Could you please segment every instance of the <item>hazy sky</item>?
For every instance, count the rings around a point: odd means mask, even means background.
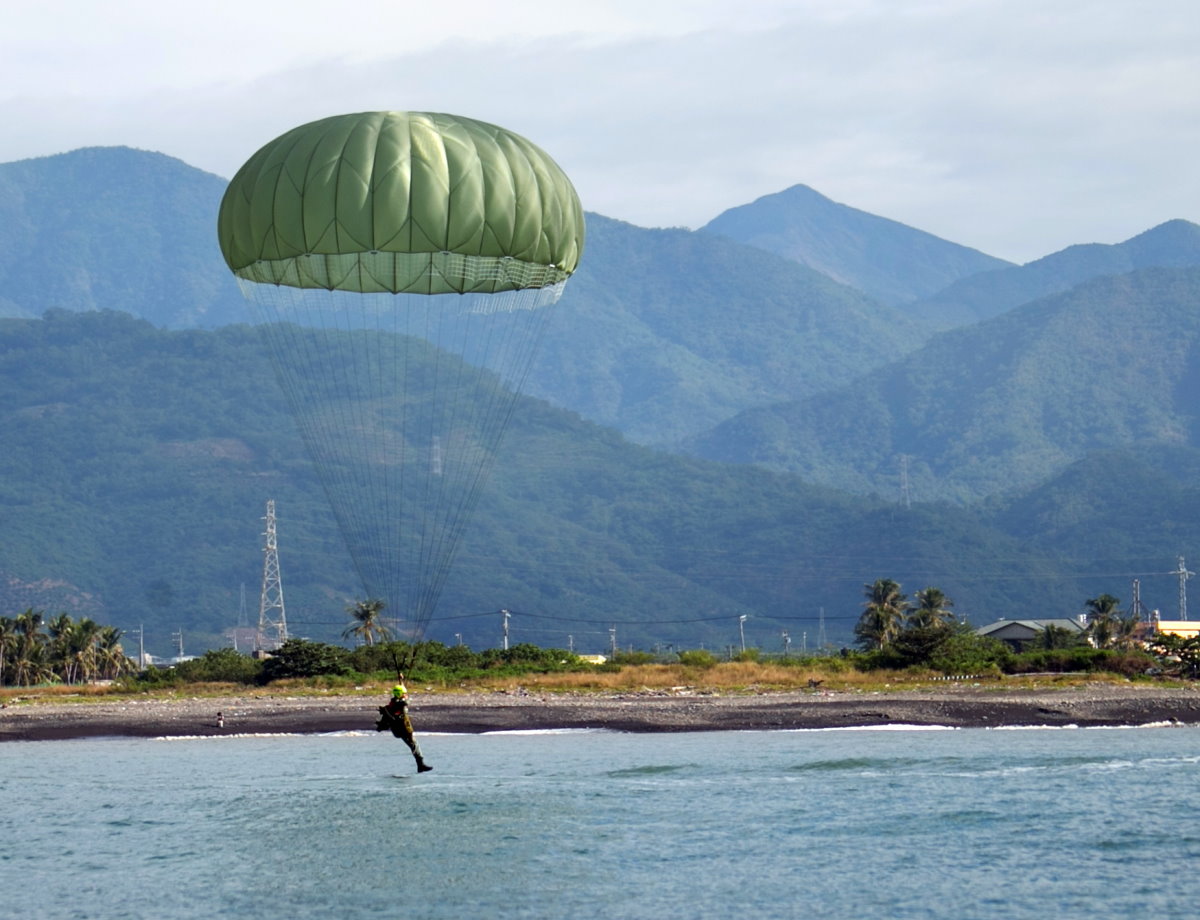
[[[1200,3],[1195,0],[784,0],[466,0],[438,5],[427,0],[198,0],[186,5],[154,0],[0,0],[0,163],[95,145],[124,145],[160,151],[227,178],[256,148],[296,124],[333,114],[376,109],[447,111],[492,121],[524,134],[549,152],[573,178],[587,209],[645,226],[698,226],[731,207],[802,182],[836,200],[1019,262],[1080,242],[1117,242],[1174,217],[1200,222]]]

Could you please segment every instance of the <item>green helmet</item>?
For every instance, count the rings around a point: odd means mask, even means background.
[[[402,699],[406,696],[406,689],[403,685],[399,685],[394,686],[391,691],[393,698]]]

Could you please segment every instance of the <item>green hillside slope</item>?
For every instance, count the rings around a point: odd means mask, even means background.
[[[145,624],[150,651],[167,653],[172,633],[183,630],[186,649],[223,644],[222,631],[236,624],[240,587],[247,584],[252,617],[262,568],[261,521],[267,499],[277,501],[281,567],[293,633],[335,640],[345,625],[344,606],[359,593],[333,521],[273,382],[256,333],[247,327],[170,332],[120,314],[60,312],[38,321],[0,320],[0,428],[6,433],[0,468],[0,613],[32,606],[83,613],[128,629]],[[723,647],[734,640],[738,615],[749,615],[747,637],[753,644],[775,648],[783,629],[815,646],[824,609],[827,640],[844,644],[860,609],[862,584],[887,575],[914,589],[936,583],[957,600],[957,610],[978,620],[1023,612],[1028,601],[1019,578],[1057,572],[1045,549],[1031,550],[965,509],[933,505],[904,511],[892,502],[855,498],[764,471],[659,454],[543,402],[524,399],[433,622],[431,637],[485,646],[499,644],[499,609],[513,611],[512,639],[603,651],[615,627],[619,644]],[[1069,579],[1048,583],[1041,600],[1072,610],[1087,587]]]
[[[695,451],[711,459],[754,463],[798,473],[812,481],[860,492],[898,496],[905,456],[911,496],[923,500],[961,500],[1033,485],[1093,451],[1133,445],[1200,445],[1200,311],[1200,269],[1150,269],[1118,277],[1098,279],[1063,294],[1027,305],[979,325],[942,334],[910,356],[837,391],[812,400],[745,413],[695,442]]]
[[[244,320],[246,314],[237,288],[223,265],[215,238],[216,212],[226,181],[163,155],[121,147],[83,149],[56,156],[0,164],[0,316],[40,316],[46,309],[123,310],[168,327],[207,327]]]
[[[568,287],[542,349],[529,392],[620,430],[637,442],[663,444],[703,430],[745,408],[809,395],[849,380],[887,354],[905,354],[925,338],[922,330],[896,312],[803,266],[721,238],[679,230],[648,230],[589,214],[587,251],[582,267]]]

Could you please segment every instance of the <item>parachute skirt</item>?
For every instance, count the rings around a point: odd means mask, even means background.
[[[494,293],[532,288],[548,290],[556,301],[569,274],[556,266],[534,264],[509,257],[495,257],[448,252],[410,253],[372,251],[359,253],[319,254],[312,253],[280,260],[258,260],[236,270],[235,275],[242,281],[299,288],[314,288],[371,293],[465,294],[470,293]]]

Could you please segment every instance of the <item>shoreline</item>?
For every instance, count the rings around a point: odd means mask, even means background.
[[[1161,723],[1200,724],[1200,688],[1097,684],[1058,689],[1004,689],[971,687],[887,692],[795,691],[740,694],[652,691],[595,694],[513,691],[412,694],[411,715],[418,734],[425,732],[479,733],[491,731],[566,729],[604,729],[628,732],[656,732],[854,728],[902,724],[959,728],[1031,726],[1062,727],[1134,726]],[[247,695],[177,700],[141,700],[14,703],[0,710],[0,742],[122,737],[203,736],[272,733],[317,733],[373,729],[381,696],[306,696],[276,697]],[[217,725],[217,712],[224,714],[223,727]]]

